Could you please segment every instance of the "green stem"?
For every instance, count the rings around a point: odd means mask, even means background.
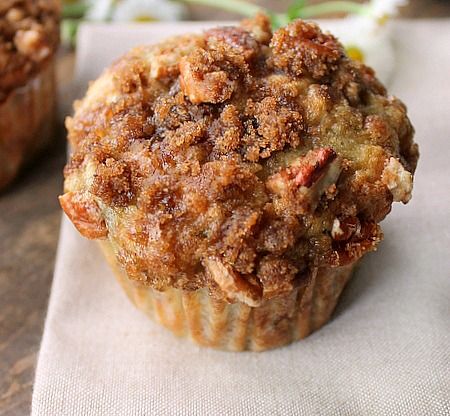
[[[359,14],[361,15],[366,13],[368,8],[366,4],[357,3],[352,1],[330,1],[324,3],[302,7],[303,8],[298,9],[296,17],[304,18],[308,18],[327,14],[344,12],[345,13]]]
[[[75,3],[71,4],[66,4],[63,6],[62,13],[62,17],[63,19],[70,18],[80,18],[84,16],[88,9],[88,5],[81,3]]]
[[[267,10],[259,6],[245,1],[237,0],[224,0],[223,2],[219,2],[216,0],[181,0],[181,2],[187,3],[204,5],[212,7],[217,8],[231,12],[236,13],[249,17],[253,16],[259,12],[263,12],[268,14]]]

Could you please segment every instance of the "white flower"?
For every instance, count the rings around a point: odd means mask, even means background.
[[[89,9],[86,15],[86,20],[99,21],[105,21],[110,20],[113,8],[116,1],[114,0],[88,0]]]
[[[383,20],[387,17],[397,15],[399,6],[400,7],[406,6],[408,4],[408,0],[371,0],[368,6],[368,15],[374,17],[375,19],[379,19]]]
[[[182,5],[166,0],[119,0],[113,12],[112,17],[112,21],[141,21],[164,20],[172,21],[181,19],[184,15],[185,9]]]

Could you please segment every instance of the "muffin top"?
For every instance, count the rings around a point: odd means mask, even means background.
[[[57,47],[59,40],[59,16],[60,8],[58,0],[1,0],[0,5],[0,101],[6,97],[9,91],[26,83],[48,60],[53,54]]]
[[[118,261],[130,278],[160,290],[173,287],[191,290],[207,287],[214,296],[233,302],[238,300],[254,307],[266,299],[282,295],[305,283],[317,267],[336,267],[350,264],[375,247],[382,237],[378,223],[389,213],[393,201],[407,202],[410,198],[418,151],[404,105],[397,98],[388,95],[370,68],[349,59],[340,43],[332,35],[322,32],[316,24],[298,20],[272,34],[268,19],[260,15],[235,27],[219,27],[200,34],[172,38],[158,45],[137,47],[119,60],[91,85],[84,99],[75,104],[75,116],[67,119],[68,137],[74,151],[65,169],[65,193],[60,199],[63,209],[84,237],[110,240]]]

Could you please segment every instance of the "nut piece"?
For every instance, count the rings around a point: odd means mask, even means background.
[[[406,170],[397,158],[391,157],[385,167],[382,174],[382,181],[392,193],[394,201],[398,202],[400,201],[406,204],[410,200],[412,195],[413,183],[412,174]]]
[[[308,152],[308,153],[300,162],[297,166],[293,166],[291,170],[295,177],[293,178],[294,182],[297,186],[305,186],[309,188],[314,183],[322,176],[326,168],[336,157],[336,153],[330,148],[321,148],[316,150]]]
[[[187,57],[181,59],[179,64],[180,74],[180,85],[183,92],[193,104],[208,103],[218,103],[223,102],[230,98],[234,90],[236,82],[229,79],[227,72],[223,71],[204,72],[198,69]]]
[[[333,222],[331,233],[332,238],[337,241],[345,241],[349,239],[354,235],[359,237],[361,230],[361,225],[357,217],[349,217],[341,219],[335,218]]]
[[[251,307],[256,307],[260,305],[262,301],[262,288],[255,284],[252,284],[243,278],[228,265],[226,265],[216,257],[204,258],[203,263],[210,276],[218,285],[225,294],[228,301],[232,303],[238,301],[246,304]]]
[[[18,30],[14,38],[14,43],[18,50],[20,52],[24,55],[28,56],[37,61],[42,61],[50,55],[51,51],[50,47],[47,44],[46,38],[44,33],[37,30],[32,29],[28,30]]]
[[[354,232],[349,231],[351,227],[342,229],[343,234],[340,239],[335,240],[333,244],[335,251],[335,266],[343,266],[351,263],[359,259],[366,253],[376,249],[377,244],[381,241],[383,236],[379,225],[371,221],[359,223],[359,220]],[[345,234],[349,235],[348,239],[344,241]]]
[[[6,20],[7,20],[12,23],[16,23],[21,21],[25,16],[24,11],[19,8],[15,7],[9,9],[5,16]]]
[[[337,181],[341,171],[341,162],[332,148],[318,148],[310,151],[304,156],[299,158],[291,165],[277,173],[269,177],[266,183],[266,187],[272,192],[287,200],[293,201],[299,205],[296,210],[298,214],[303,214],[307,211],[314,210],[322,194],[332,185]]]
[[[102,216],[100,209],[96,203],[96,202],[89,198],[83,192],[69,192],[59,197],[59,200],[61,207],[80,233],[87,238],[91,239],[102,238],[106,238],[108,233],[105,222]]]

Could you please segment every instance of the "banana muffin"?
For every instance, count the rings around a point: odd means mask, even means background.
[[[55,120],[55,103],[56,95],[54,69],[54,57],[59,41],[59,0],[1,0],[0,5],[0,188],[5,187],[14,179],[23,164],[28,161],[46,145],[51,138]]]
[[[75,104],[75,116],[67,119],[68,139],[74,151],[65,169],[65,193],[59,198],[64,211],[82,235],[99,241],[122,286],[137,306],[178,335],[187,336],[202,345],[229,350],[266,350],[303,338],[327,322],[357,261],[366,253],[375,249],[382,238],[379,222],[389,213],[393,201],[408,202],[411,196],[413,175],[419,155],[404,103],[389,95],[370,68],[349,59],[338,40],[312,23],[298,20],[272,33],[268,19],[261,15],[235,26],[214,28],[199,34],[175,37],[157,45],[135,48],[105,71],[90,87],[84,99]]]

